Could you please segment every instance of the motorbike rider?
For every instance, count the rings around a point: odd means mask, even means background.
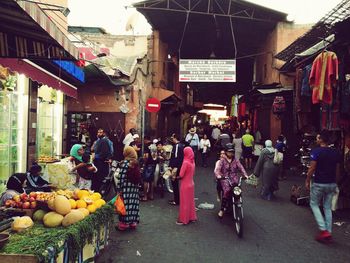
[[[221,218],[223,217],[224,211],[227,206],[231,191],[230,180],[235,184],[238,184],[239,178],[239,170],[245,178],[249,178],[243,166],[239,160],[234,159],[234,147],[232,143],[228,143],[225,147],[225,151],[226,155],[222,157],[217,166],[214,172],[218,180],[220,180],[223,192],[222,196],[221,207],[220,211],[218,213],[218,217]]]

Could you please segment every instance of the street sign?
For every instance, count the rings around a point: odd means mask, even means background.
[[[161,105],[160,101],[156,98],[149,98],[146,102],[146,110],[149,112],[158,112],[160,110],[161,106]]]
[[[206,60],[184,59],[180,59],[179,80],[181,82],[236,82],[236,60]]]

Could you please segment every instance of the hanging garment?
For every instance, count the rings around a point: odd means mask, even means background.
[[[350,115],[350,80],[349,80],[344,84],[342,85],[341,90],[341,113],[347,114]]]
[[[312,101],[314,105],[320,102],[323,102],[327,104],[331,104],[333,99],[332,94],[332,88],[335,84],[338,79],[338,60],[336,55],[334,52],[324,51],[317,56],[313,63],[309,79],[309,85],[313,88],[312,95]]]
[[[311,97],[312,90],[309,84],[309,77],[311,72],[312,64],[308,65],[303,69],[302,70],[302,75],[301,92],[301,96]]]
[[[240,117],[244,117],[246,114],[246,103],[242,102],[244,103],[240,103],[238,107],[238,116]]]
[[[338,91],[335,87],[333,90],[334,98],[333,103],[330,105],[323,103],[322,103],[320,108],[321,112],[321,129],[334,130],[339,130],[340,128],[340,118],[339,107],[340,109],[339,96],[340,96]]]

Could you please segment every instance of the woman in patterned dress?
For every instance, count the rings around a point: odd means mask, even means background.
[[[137,159],[137,154],[133,147],[129,146],[126,146],[123,151],[124,159],[120,165],[120,169],[118,186],[118,190],[121,194],[123,198],[126,210],[126,216],[119,215],[119,222],[117,226],[118,230],[122,231],[128,229],[128,228],[135,229],[139,221],[139,185],[141,177],[140,172],[139,165]]]

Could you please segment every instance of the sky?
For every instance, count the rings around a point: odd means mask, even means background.
[[[151,28],[147,23],[146,19],[141,15],[134,15],[138,12],[132,8],[125,8],[126,6],[130,7],[133,2],[137,2],[140,0],[68,0],[70,12],[68,19],[69,25],[80,26],[93,26],[102,27],[112,34],[126,34],[126,24],[131,21],[134,26],[134,30],[129,32],[129,34],[133,33],[138,34],[151,34]],[[294,22],[300,24],[306,24],[315,23],[339,3],[342,0],[245,0],[254,3],[287,13]]]

